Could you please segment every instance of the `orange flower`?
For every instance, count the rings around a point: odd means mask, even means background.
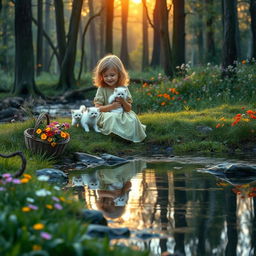
[[[221,126],[219,122],[216,126],[216,128],[219,128]]]
[[[48,142],[52,142],[53,139],[49,137],[47,140]]]
[[[32,210],[28,207],[23,207],[22,210],[22,212],[28,212]]]
[[[246,64],[246,60],[242,60],[241,62],[242,64]]]
[[[24,177],[30,180],[31,178],[32,180],[32,176],[28,174],[24,173],[26,174],[23,174]]]
[[[33,245],[32,249],[34,250],[32,251],[38,251],[42,250],[42,246],[38,245],[34,244],[36,245]]]
[[[53,206],[49,204],[46,204],[45,207],[50,210],[54,209],[53,208]]]
[[[24,184],[29,182],[29,179],[27,178],[23,178],[19,181]]]
[[[143,83],[142,87],[144,88],[149,86],[149,84],[147,83]]]
[[[162,106],[166,105],[166,102],[162,102],[161,104]]]
[[[43,133],[41,136],[42,141],[43,140],[46,140],[47,137],[46,134]]]
[[[44,229],[45,226],[43,225],[45,224],[39,223],[35,224],[33,226],[34,231],[35,230],[40,230]]]
[[[65,132],[61,132],[60,134],[62,138],[66,138],[67,136]]]

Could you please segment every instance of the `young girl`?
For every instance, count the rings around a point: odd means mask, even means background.
[[[107,55],[99,61],[95,69],[94,76],[94,83],[98,88],[94,101],[95,107],[98,107],[101,113],[98,119],[98,126],[103,134],[108,135],[112,133],[116,134],[124,139],[135,142],[140,142],[144,140],[146,136],[145,131],[146,126],[142,124],[139,120],[137,116],[132,110],[132,97],[127,87],[128,95],[129,96],[125,99],[119,97],[115,99],[114,103],[109,104],[108,101],[109,98],[112,94],[115,88],[122,86],[128,87],[129,79],[128,74],[125,69],[121,61],[117,56],[113,55]],[[122,112],[109,112],[115,109],[122,107],[124,111]]]

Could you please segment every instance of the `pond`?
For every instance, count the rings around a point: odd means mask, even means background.
[[[177,255],[194,255],[198,256],[215,255],[255,255],[256,239],[256,180],[244,185],[242,181],[234,185],[231,181],[218,179],[212,174],[201,172],[205,168],[222,162],[226,159],[202,158],[189,158],[176,157],[167,159],[144,159],[133,161],[121,166],[100,168],[75,172],[70,175],[69,187],[78,187],[82,188],[74,195],[78,200],[82,200],[89,209],[101,210],[108,221],[108,227],[128,227],[131,231],[131,239],[121,239],[111,240],[111,244],[121,244],[140,250],[149,249],[152,255],[160,255],[164,252]],[[255,164],[254,160],[247,159],[246,163]],[[232,160],[236,163],[243,163],[243,160]]]

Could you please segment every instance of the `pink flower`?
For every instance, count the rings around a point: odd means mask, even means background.
[[[52,196],[52,199],[57,202],[61,201],[58,199],[60,198],[55,197],[57,196]]]
[[[52,235],[46,232],[41,232],[40,235],[43,239],[48,240],[52,239]]]
[[[12,182],[14,184],[21,184],[21,181],[18,179],[13,179]]]
[[[29,203],[28,207],[33,210],[38,210],[38,207],[34,205],[30,204]]]
[[[1,176],[4,178],[8,178],[11,177],[11,174],[9,173],[5,173]]]

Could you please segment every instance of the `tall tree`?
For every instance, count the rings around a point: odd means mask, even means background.
[[[130,68],[130,64],[128,51],[128,47],[127,28],[128,13],[129,7],[129,0],[121,0],[121,7],[122,13],[121,18],[122,30],[121,45],[121,49],[120,56],[126,68]]]
[[[160,15],[161,17],[160,8],[160,1],[155,0],[155,5],[153,13],[153,22],[154,26],[153,37],[153,46],[151,62],[151,66],[154,67],[160,66],[160,54],[161,50],[160,35]]]
[[[99,49],[99,53],[100,57],[103,57],[105,53],[105,37],[106,39],[105,33],[106,29],[105,26],[106,10],[106,0],[101,0],[101,7],[102,11],[100,17],[100,25],[99,32],[100,36]]]
[[[184,0],[173,0],[173,57],[174,67],[179,66],[184,63],[185,63],[185,9]]]
[[[207,62],[211,62],[213,61],[216,54],[214,35],[214,27],[213,27],[215,15],[214,2],[213,0],[205,0],[206,6],[206,60]]]
[[[60,77],[59,79],[58,88],[62,88],[64,90],[69,89],[75,86],[76,82],[74,73],[74,69],[76,56],[77,41],[78,35],[79,25],[81,14],[82,7],[83,3],[83,0],[74,0],[72,6],[72,10],[70,20],[67,45],[64,58],[61,65]]]
[[[34,56],[32,40],[32,19],[31,0],[23,1],[25,0],[16,0],[15,3],[15,80],[14,85],[12,89],[13,94],[26,97],[30,95],[34,95],[39,93],[35,85],[34,74]]]
[[[95,29],[95,23],[93,19],[90,24],[89,31],[90,49],[90,60],[89,58],[90,69],[92,69],[94,68],[96,64],[98,59],[96,38]],[[88,3],[90,16],[92,16],[94,15],[94,11],[93,0],[88,0]]]
[[[222,74],[224,76],[231,76],[233,72],[233,68],[232,70],[228,69],[229,66],[233,67],[235,66],[235,62],[237,59],[236,32],[237,32],[236,25],[236,1],[232,0],[223,0],[223,12],[224,34],[223,49]]]
[[[63,0],[54,0],[55,9],[56,27],[57,38],[57,42],[59,53],[59,65],[61,66],[63,59],[65,55],[67,43],[66,42],[65,24],[64,17],[64,9]]]
[[[172,53],[171,49],[169,36],[168,21],[168,13],[167,4],[166,0],[161,0],[160,2],[159,0],[160,7],[159,7],[161,15],[160,18],[160,32],[161,46],[163,53],[163,68],[166,75],[171,78],[173,75],[173,66]]]
[[[42,70],[43,58],[43,1],[41,0],[37,0],[37,20],[38,24],[37,29],[37,43],[36,68],[37,75],[41,75],[40,74]]]
[[[251,23],[252,39],[252,56],[250,56],[256,60],[256,0],[250,0],[250,9]]]
[[[106,20],[105,21],[105,54],[108,54],[113,52],[113,28],[114,10],[114,0],[106,0],[105,7]]]
[[[143,4],[142,9],[143,7],[142,27],[142,37],[143,35],[142,42],[142,70],[145,70],[149,65],[149,46],[148,33],[148,29],[147,12],[146,8]]]
[[[50,12],[51,0],[46,0],[45,3],[45,9],[44,24],[44,28],[45,32],[49,35],[50,33],[50,29],[51,19]],[[50,49],[47,41],[44,38],[43,44],[44,48],[43,61],[43,71],[49,72],[50,53]]]

